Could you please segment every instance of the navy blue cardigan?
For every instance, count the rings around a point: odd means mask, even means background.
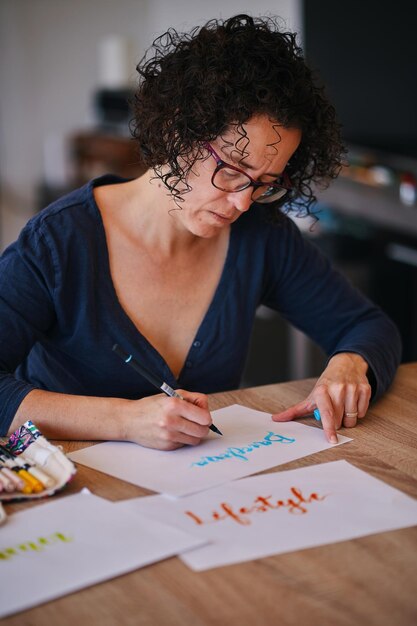
[[[317,342],[329,356],[342,351],[358,352],[368,361],[374,376],[374,398],[379,397],[389,386],[400,359],[400,340],[395,326],[380,310],[350,285],[348,281],[335,271],[314,245],[304,239],[292,221],[286,217],[279,226],[272,226],[263,219],[261,206],[255,205],[232,225],[228,252],[221,278],[212,301],[192,343],[177,381],[162,357],[137,329],[120,305],[111,279],[107,246],[102,220],[93,196],[93,186],[124,181],[112,176],[105,176],[95,180],[57,201],[30,220],[15,243],[8,247],[0,259],[0,435],[6,432],[22,399],[33,388],[73,394],[134,399],[153,394],[155,390],[132,369],[126,367],[112,351],[113,343],[119,343],[173,387],[209,393],[238,387],[244,367],[256,309],[261,304],[271,307]]]

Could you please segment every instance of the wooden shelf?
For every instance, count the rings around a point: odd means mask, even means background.
[[[136,143],[132,138],[96,132],[81,132],[73,135],[70,139],[71,151],[75,184],[80,185],[95,177],[110,173],[129,178],[139,177],[147,169],[140,163]]]

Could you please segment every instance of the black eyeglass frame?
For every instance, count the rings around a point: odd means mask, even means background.
[[[262,196],[256,198],[252,198],[254,202],[258,202],[264,204],[283,201],[283,199],[287,197],[287,192],[290,192],[293,188],[290,178],[285,169],[281,175],[284,182],[284,185],[273,182],[270,183],[257,181],[252,178],[249,174],[241,169],[225,161],[219,156],[210,143],[204,141],[203,145],[215,160],[217,165],[215,170],[211,178],[211,184],[216,188],[222,191],[233,193],[242,191],[250,187],[254,187],[254,191],[260,187],[272,188],[272,189],[284,191],[283,195],[276,199],[268,200],[267,197],[262,200]],[[248,183],[241,188],[233,191],[222,188],[215,184],[214,180],[218,172],[226,167],[242,174],[248,179]]]

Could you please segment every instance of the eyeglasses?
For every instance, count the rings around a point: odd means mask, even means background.
[[[217,165],[211,179],[213,186],[220,190],[228,192],[237,192],[242,191],[250,187],[254,187],[251,197],[253,201],[264,204],[274,202],[281,199],[293,188],[289,177],[284,170],[280,178],[273,182],[258,182],[253,179],[246,173],[240,169],[224,161],[216,152],[208,142],[204,142],[204,146],[214,158]]]

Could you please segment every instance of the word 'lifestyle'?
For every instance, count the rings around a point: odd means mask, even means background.
[[[273,510],[282,509],[287,509],[289,513],[302,515],[308,513],[308,505],[314,502],[323,501],[329,494],[321,496],[313,492],[307,498],[303,496],[302,491],[294,486],[290,489],[292,496],[287,499],[272,501],[272,495],[256,497],[252,505],[248,507],[244,506],[237,508],[225,502],[220,503],[218,511],[213,511],[210,519],[204,519],[190,510],[184,513],[193,520],[198,525],[204,525],[229,519],[241,525],[250,525],[252,522],[250,518],[254,513],[265,513]]]
[[[205,466],[211,463],[215,463],[223,460],[237,458],[248,462],[247,454],[252,452],[257,449],[277,443],[286,444],[293,444],[297,439],[290,437],[286,437],[282,435],[269,431],[262,440],[253,442],[247,446],[241,447],[228,447],[225,452],[217,455],[200,457],[200,460],[192,463],[190,467],[200,467]]]

